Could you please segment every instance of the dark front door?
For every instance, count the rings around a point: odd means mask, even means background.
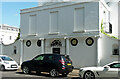
[[[53,48],[53,53],[60,54],[60,48]]]

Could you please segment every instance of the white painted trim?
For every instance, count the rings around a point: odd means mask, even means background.
[[[20,10],[20,14],[31,13],[31,12],[37,12],[37,11],[48,10],[48,9],[61,8],[61,7],[71,6],[71,5],[83,4],[83,3],[89,3],[89,2],[99,2],[99,0],[96,0],[96,1],[93,0],[86,0],[86,1],[85,0],[84,1],[80,1],[80,2],[79,1],[75,1],[75,2],[69,2],[69,3],[68,2],[62,2],[63,3],[51,4],[52,5],[38,6],[38,7],[32,7],[32,8],[22,9]],[[58,5],[57,4],[58,4]],[[56,6],[57,5],[57,6]]]
[[[99,32],[99,30],[83,30],[86,32]]]
[[[42,50],[41,54],[44,54],[45,53],[45,49],[44,45],[45,47],[44,38],[40,38],[41,42],[41,46]]]
[[[79,31],[73,31],[73,33],[84,33],[85,31],[86,30],[83,30]]]
[[[100,1],[105,8],[109,11],[111,11],[109,7],[105,2],[104,0],[100,0]]]
[[[49,32],[48,35],[54,35],[59,34],[59,32]]]
[[[3,45],[2,40],[0,44],[1,46],[1,51],[0,53],[2,56],[3,52]]]
[[[69,55],[70,46],[69,43],[69,38],[67,38],[66,41],[66,47],[65,51],[66,49],[66,54]]]
[[[39,34],[28,34],[28,36],[37,36]],[[26,36],[27,36],[27,35],[26,34]]]
[[[23,58],[24,54],[23,56],[24,50],[24,40],[22,39],[20,39],[21,43],[21,48],[20,61],[20,66],[23,62],[23,60],[24,56]]]

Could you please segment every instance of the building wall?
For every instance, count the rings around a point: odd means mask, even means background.
[[[49,34],[50,32],[50,22],[51,22],[50,18],[50,14],[56,12],[58,12],[57,20],[58,18],[57,31],[59,33],[65,34],[70,33],[74,33],[72,32],[76,31],[75,26],[75,10],[77,9],[81,9],[82,7],[83,11],[82,9],[83,15],[83,20],[79,21],[81,22],[83,26],[78,26],[81,28],[76,30],[78,31],[91,30],[100,30],[98,29],[100,28],[95,26],[99,26],[99,15],[98,11],[99,7],[99,3],[97,2],[91,2],[89,3],[75,3],[77,4],[73,3],[74,4],[68,3],[64,3],[56,5],[52,5],[47,8],[47,6],[37,7],[37,8],[21,10],[21,35],[26,35],[31,34],[30,31],[30,24],[29,19],[30,21],[30,16],[35,16],[36,18],[36,24],[32,30],[32,31],[36,32],[34,34],[42,35],[43,34]],[[54,29],[53,27],[52,29]],[[52,33],[54,33],[53,31]],[[58,8],[55,8],[56,7]]]
[[[118,37],[120,40],[120,14],[119,16],[120,12],[120,1],[118,4]],[[120,44],[119,43],[119,45],[120,45]]]
[[[51,39],[46,39],[45,42],[45,53],[53,53],[52,49],[55,48],[60,48],[60,54],[66,54],[65,47],[65,39],[63,38],[49,38]],[[51,43],[55,40],[60,40],[60,41],[62,44],[62,46],[57,46],[59,47],[55,46],[51,46]]]
[[[95,37],[91,37],[94,39],[94,42],[92,46],[88,46],[86,43],[86,39],[89,37],[85,36],[87,37],[77,37],[75,38],[79,41],[78,42],[77,46],[72,46],[71,44],[71,40],[74,38],[69,38],[69,50],[70,48],[69,53],[71,59],[72,59],[74,67],[77,68],[85,66],[96,66],[97,64],[97,40]],[[44,49],[45,53],[53,53],[52,49],[55,48],[60,48],[60,54],[67,54],[67,49],[68,45],[66,43],[66,39],[62,38],[46,38],[48,39],[44,39],[44,47],[45,47]],[[31,45],[30,47],[26,46],[26,41],[27,41],[29,40],[25,40],[24,43],[24,51],[23,58],[24,56],[24,61],[29,60],[38,55],[38,54],[42,54],[43,53],[42,51],[42,47],[37,46],[37,41],[39,40],[35,39],[37,40],[33,39],[35,40],[32,39],[28,39],[31,41]],[[51,43],[55,40],[59,40],[61,42],[62,46],[51,46]]]
[[[113,33],[109,35],[113,35],[115,36],[117,35],[117,31],[116,31],[118,28],[116,22],[117,22],[116,19],[117,17],[114,18],[115,12],[117,12],[117,9],[116,9],[110,12],[112,13],[109,15],[110,10],[107,8],[106,7],[106,6],[99,2],[91,2],[87,3],[65,3],[50,5],[36,7],[34,8],[21,10],[21,37],[24,41],[24,54],[23,52],[24,61],[27,60],[31,59],[35,56],[42,53],[42,48],[37,46],[37,40],[41,38],[44,38],[44,52],[47,53],[52,53],[52,48],[54,48],[50,46],[52,40],[58,39],[62,42],[62,46],[60,48],[61,54],[67,54],[66,51],[68,51],[68,49],[66,49],[65,41],[65,37],[68,37],[69,41],[69,48],[69,54],[70,56],[73,61],[73,65],[76,67],[92,66],[103,65],[112,61],[118,60],[118,55],[112,55],[114,49],[114,45],[118,45],[118,40],[106,36],[100,32],[102,28],[101,29],[102,20],[105,28],[106,26],[107,28],[107,23],[110,22],[112,23],[112,27]],[[91,46],[87,46],[85,42],[86,38],[91,37],[91,34],[94,40],[94,44]],[[78,39],[78,43],[77,46],[71,46],[71,39],[74,38],[74,37]],[[32,44],[31,42],[32,45],[29,47],[26,46],[26,42],[27,40],[31,40]],[[93,36],[93,33],[99,30],[99,34]],[[33,39],[26,38],[28,37],[32,37],[33,35]],[[84,16],[80,16],[78,15],[79,13]],[[33,24],[31,24],[31,21],[33,21]],[[112,8],[115,6],[113,5],[111,8]],[[110,15],[111,15],[110,20],[109,17]],[[53,23],[54,20],[55,23]],[[78,26],[81,25],[80,27]],[[100,35],[100,39],[99,37]]]
[[[118,49],[119,47],[118,40],[113,38],[111,38],[103,34],[101,34],[101,36],[98,40],[98,64],[102,66],[113,61],[118,61],[119,59],[118,60],[119,56],[120,55],[113,55],[113,53],[114,49]]]
[[[24,56],[24,61],[31,59],[36,56],[43,53],[42,51],[42,47],[40,45],[40,48],[37,44],[37,41],[40,39],[29,39],[31,42],[31,46],[30,47],[26,46],[26,42],[29,40],[24,40],[24,51],[23,58]],[[52,51],[53,53],[52,48],[56,48],[56,47],[52,47],[51,45],[52,41],[53,41],[57,38],[48,38],[50,39],[45,39],[44,42],[44,48],[45,46],[44,51],[46,53],[52,53]],[[57,47],[58,48],[60,48],[60,54],[65,54],[65,40],[63,38],[59,38],[61,39],[57,39],[61,41],[62,45],[61,47]],[[28,55],[29,53],[29,57]]]
[[[12,57],[18,64],[20,64],[20,60],[21,50],[21,44],[19,40],[13,44],[7,45],[2,45],[2,54],[5,55]],[[16,48],[16,52],[15,54],[15,50]]]
[[[27,41],[29,40],[24,40],[24,50],[23,48],[24,52],[23,55],[23,59],[24,61],[28,60],[32,60],[31,59],[39,54],[41,54],[41,47],[38,47],[37,44],[37,40],[33,39],[29,39],[31,42],[31,46],[30,47],[26,46],[26,41]]]
[[[120,36],[119,35],[119,7],[118,9],[119,5],[118,7],[118,2],[113,2],[112,4],[111,2],[110,9],[111,7],[110,20],[112,24],[112,28],[113,32],[112,35],[116,37]]]
[[[82,38],[78,37],[77,40],[78,38],[78,45],[76,46],[72,46],[70,42],[70,56],[73,62],[73,65],[78,68],[88,66],[96,66],[97,64],[97,60],[96,62],[97,58],[97,39],[93,37],[92,37],[94,40],[94,42],[92,46],[88,46],[85,41],[88,37],[80,37]]]

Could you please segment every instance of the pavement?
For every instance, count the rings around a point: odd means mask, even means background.
[[[70,73],[69,74],[68,76],[73,77],[79,77],[79,69],[72,69],[74,70]]]

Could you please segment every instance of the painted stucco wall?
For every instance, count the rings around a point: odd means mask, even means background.
[[[19,40],[13,44],[7,45],[2,45],[2,50],[3,48],[2,53],[4,55],[6,55],[12,57],[19,65],[20,63],[20,58],[21,48],[21,44]],[[14,50],[16,47],[16,53],[15,55]]]
[[[63,38],[58,38],[60,39],[56,38],[58,39],[54,38],[49,38],[51,39],[46,39],[45,42],[45,53],[53,53],[52,49],[55,48],[60,48],[60,54],[65,54],[66,53],[65,50],[65,39]],[[59,47],[55,46],[51,46],[51,43],[55,40],[59,40],[62,44],[62,46],[57,46]]]
[[[26,41],[28,40],[24,40],[24,54],[23,55],[24,61],[29,60],[38,55],[44,53],[42,51],[42,47],[40,46],[41,47],[37,46],[37,40],[38,42],[37,38],[36,40],[29,39],[31,42],[31,46],[30,47],[26,46]],[[51,44],[53,40],[54,42],[55,38],[51,38],[49,39],[45,39],[44,43],[45,47],[44,45],[45,48],[44,49],[45,53],[52,53],[52,51],[53,53],[52,48],[60,48],[60,54],[65,54],[65,40],[63,38],[57,39],[61,41],[62,45],[61,47],[52,47]]]
[[[109,63],[113,61],[118,61],[119,59],[118,60],[119,55],[113,55],[113,50],[118,47],[115,46],[118,46],[118,40],[117,40],[113,38],[111,38],[103,34],[101,34],[101,36],[98,40],[98,57],[99,65],[103,66],[104,65]]]
[[[113,2],[112,4],[111,2],[110,9],[111,7],[110,20],[112,24],[112,31],[113,29],[112,35],[116,37],[118,37],[119,33],[119,24],[118,26],[119,22],[119,11],[120,13],[118,6],[118,2]],[[120,7],[120,6],[119,5],[119,7]]]
[[[29,60],[38,55],[39,54],[41,54],[41,47],[38,47],[37,44],[37,40],[30,40],[31,42],[31,46],[30,47],[26,46],[26,41],[28,40],[24,40],[24,47],[23,51],[24,49],[23,58],[24,61]]]
[[[120,40],[120,1],[118,4],[118,15],[119,13],[118,18],[118,36]],[[119,45],[120,45],[120,44],[119,43]]]
[[[69,53],[71,59],[72,59],[74,67],[77,68],[85,66],[96,66],[97,64],[97,60],[96,62],[97,58],[97,39],[98,38],[92,37],[94,40],[94,42],[92,46],[88,46],[86,43],[86,39],[89,37],[77,37],[76,40],[77,38],[78,42],[77,46],[72,46],[71,44],[71,40],[74,38],[69,38],[69,48],[70,48]],[[53,53],[52,49],[55,48],[60,48],[60,54],[66,54],[67,49],[66,51],[66,49],[68,46],[66,46],[66,43],[64,38],[48,38],[50,39],[45,39],[44,44],[45,46],[44,47],[45,53]],[[41,50],[42,52],[41,45],[39,48],[37,45],[37,41],[39,40],[32,40],[31,38],[30,42],[31,40],[31,46],[29,47],[26,46],[26,41],[28,40],[24,41],[24,53],[23,58],[24,56],[24,61],[29,60],[31,59],[37,55],[42,53]],[[62,45],[63,46],[57,47],[51,46],[52,41],[54,41],[55,40],[60,40],[60,41]]]
[[[21,10],[21,35],[28,35],[29,33],[29,20],[30,16],[31,16],[35,15],[37,20],[36,21],[36,25],[35,27],[36,29],[31,30],[36,32],[35,34],[41,35],[44,34],[49,34],[50,30],[50,26],[49,22],[50,16],[49,17],[50,13],[50,12],[54,12],[57,11],[58,13],[58,32],[64,34],[69,33],[73,33],[74,29],[74,15],[75,15],[74,13],[75,9],[79,8],[83,8],[84,16],[83,14],[84,18],[83,29],[86,30],[99,30],[99,27],[96,26],[99,26],[99,12],[98,14],[99,10],[98,11],[99,7],[99,3],[97,2],[92,2],[88,3],[73,3],[75,4],[68,3],[64,3],[56,5],[52,5],[47,7],[47,6],[32,8],[34,9],[29,9]],[[62,7],[63,6],[65,7]],[[55,8],[56,7],[58,8]]]
[[[97,39],[93,37],[92,37],[94,40],[94,42],[92,46],[88,46],[85,41],[87,41],[85,40],[89,37],[80,37],[82,38],[77,38],[78,40],[78,45],[76,46],[72,46],[70,42],[69,46],[70,44],[70,56],[73,62],[73,65],[78,68],[88,66],[96,66],[97,64],[97,60],[96,62],[97,58],[97,41],[96,43]]]
[[[45,49],[45,53],[52,53],[52,48],[50,45],[51,41],[54,40],[54,36],[58,36],[61,41],[63,45],[61,48],[61,54],[65,54],[66,53],[65,46],[65,41],[64,37],[59,36],[59,32],[62,36],[63,33],[63,36],[70,37],[69,40],[70,41],[72,37],[76,36],[75,35],[75,33],[79,42],[77,46],[71,46],[71,44],[69,41],[70,51],[69,49],[69,54],[71,58],[73,61],[73,65],[76,67],[92,66],[96,66],[98,61],[99,66],[100,65],[104,65],[112,61],[118,60],[118,56],[112,55],[113,51],[113,44],[118,45],[118,40],[114,39],[104,35],[105,34],[100,34],[100,38],[96,38],[96,36],[93,36],[94,42],[95,43],[91,46],[87,46],[85,42],[86,38],[89,37],[90,37],[89,34],[91,34],[92,36],[91,32],[98,31],[98,29],[100,33],[101,29],[101,25],[102,19],[105,23],[104,19],[108,19],[109,20],[105,22],[111,22],[113,27],[113,31],[112,35],[117,36],[118,31],[116,31],[118,28],[116,22],[116,16],[114,17],[116,11],[117,13],[117,8],[115,9],[113,8],[117,5],[113,5],[111,10],[113,9],[115,10],[111,11],[110,17],[110,21],[108,16],[104,17],[103,13],[104,13],[105,10],[107,14],[108,13],[108,9],[105,8],[101,3],[95,2],[93,2],[88,3],[73,3],[75,4],[66,3],[54,5],[51,5],[39,7],[29,9],[21,10],[21,36],[24,41],[24,51],[23,58],[24,56],[24,61],[27,60],[31,59],[35,56],[42,53],[42,48],[37,46],[37,43],[36,43],[38,39],[42,38],[46,39],[44,41]],[[75,15],[75,9],[80,9],[82,8],[83,10],[84,18],[83,23],[83,27],[82,27],[85,32],[81,33],[78,30],[78,33],[76,33],[74,27],[75,29]],[[58,33],[49,34],[50,32],[50,13],[57,13],[58,17],[57,16],[58,24],[57,31]],[[35,25],[32,30],[33,34],[36,34],[36,36],[33,35],[33,39],[26,38],[29,37],[31,33],[30,26],[30,21],[29,21],[32,16],[35,16]],[[26,46],[26,42],[27,40],[31,40],[32,44],[30,47],[28,47]],[[47,35],[47,36],[51,38],[45,38],[43,37]],[[85,38],[84,34],[88,34]],[[83,37],[79,37],[79,35],[83,35]],[[24,40],[24,36],[26,36],[26,37]],[[53,35],[53,39],[52,37]]]

